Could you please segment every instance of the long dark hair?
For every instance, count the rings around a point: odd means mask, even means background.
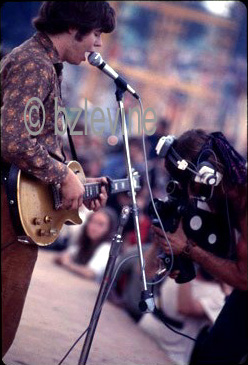
[[[195,170],[195,166],[197,165],[199,156],[203,148],[208,142],[211,138],[210,135],[201,129],[192,129],[184,133],[174,142],[173,147],[180,156],[191,164],[189,166]],[[170,160],[166,160],[164,165],[173,178],[178,179],[181,183],[187,184],[192,177],[192,173],[186,169],[187,170],[181,170],[176,167]],[[209,155],[207,159],[220,173],[224,174],[224,168],[218,158],[215,158],[214,152]],[[202,156],[202,160],[204,160],[204,156]]]
[[[62,1],[46,1],[41,4],[38,15],[32,22],[34,26],[38,31],[45,32],[49,34],[58,34],[66,32],[71,28],[79,30],[76,36],[79,41],[80,37],[90,33],[92,30],[97,29],[105,33],[109,33],[113,31],[115,27],[115,10],[105,1],[81,1],[75,2],[70,1],[66,2]]]
[[[78,240],[79,251],[74,259],[75,262],[82,264],[86,264],[91,258],[96,248],[102,243],[107,241],[110,242],[115,232],[117,224],[117,215],[113,209],[108,207],[100,208],[97,212],[91,214],[88,218],[86,223],[83,228]],[[107,231],[98,241],[93,244],[87,232],[87,225],[91,220],[93,216],[98,213],[102,213],[108,217],[109,221],[109,227]]]
[[[209,161],[217,171],[223,175],[223,180],[226,188],[231,189],[236,187],[237,185],[242,186],[246,185],[247,181],[247,174],[246,161],[232,146],[221,132],[208,133],[201,129],[193,129],[184,133],[174,142],[173,147],[182,158],[188,161],[193,169],[201,162],[205,161]],[[167,169],[173,176],[175,175],[184,180],[193,176],[190,172],[186,170],[180,170],[168,160],[165,163]]]
[[[186,160],[191,162],[196,166],[199,161],[199,157],[202,157],[201,161],[207,160],[213,165],[215,169],[223,175],[223,185],[216,187],[218,194],[213,194],[213,200],[218,211],[226,211],[226,205],[225,201],[227,197],[224,192],[228,194],[235,191],[235,197],[229,198],[228,201],[231,202],[231,209],[230,213],[232,222],[235,222],[235,226],[238,227],[238,219],[246,214],[246,208],[247,194],[246,190],[247,182],[247,171],[245,159],[234,149],[221,132],[208,133],[201,129],[193,129],[184,133],[177,139],[173,145],[173,147],[180,156]],[[190,172],[179,170],[171,161],[167,160],[165,162],[165,167],[174,179],[176,179],[185,187],[195,179]]]

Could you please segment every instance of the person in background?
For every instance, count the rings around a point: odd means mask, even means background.
[[[57,256],[55,257],[54,262],[59,265],[60,265],[71,272],[87,279],[100,281],[104,273],[108,258],[112,239],[115,233],[117,219],[117,215],[111,208],[105,207],[89,215],[84,225],[76,243],[69,245],[67,249]]]

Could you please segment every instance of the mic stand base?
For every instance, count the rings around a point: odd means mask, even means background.
[[[127,221],[130,211],[128,207],[124,207],[122,211],[121,222],[119,228],[112,241],[108,260],[96,301],[92,314],[89,326],[83,347],[78,364],[79,365],[85,365],[89,354],[94,335],[104,302],[108,293],[109,286],[113,278],[113,273],[117,257],[118,257],[122,243],[122,230]]]

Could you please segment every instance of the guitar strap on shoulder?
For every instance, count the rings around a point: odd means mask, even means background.
[[[78,161],[78,158],[75,147],[72,137],[70,133],[70,130],[68,126],[67,127],[67,132],[70,148],[73,161],[74,160]]]
[[[60,96],[62,100],[62,93],[61,88],[62,76],[63,64],[61,63],[55,63],[54,66],[56,73],[58,82],[60,86]],[[78,160],[77,154],[76,152],[74,143],[70,133],[70,129],[67,124],[67,133],[70,147],[71,153],[73,160],[79,161]],[[66,157],[62,148],[62,152],[64,156],[64,157],[66,161]]]

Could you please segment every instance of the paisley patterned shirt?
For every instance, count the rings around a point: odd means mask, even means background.
[[[46,183],[51,183],[58,184],[67,176],[68,169],[65,163],[65,156],[63,152],[62,137],[55,133],[55,123],[61,132],[63,129],[62,113],[58,114],[58,108],[63,106],[61,97],[62,65],[58,53],[49,37],[43,33],[37,32],[34,36],[18,47],[13,49],[2,61],[1,74],[1,149],[3,162],[13,163],[24,171],[29,173]],[[38,98],[38,99],[30,101],[31,98]],[[57,103],[55,108],[55,98]]]

